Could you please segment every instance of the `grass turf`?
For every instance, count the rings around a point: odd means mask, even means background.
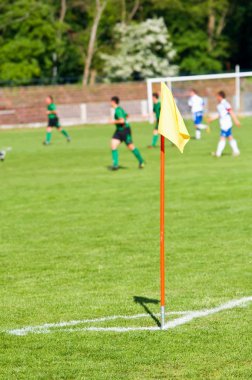
[[[137,123],[133,128],[135,141],[147,162],[146,169],[139,171],[134,156],[124,148],[120,146],[120,163],[125,168],[117,172],[106,170],[110,162],[109,140],[113,129],[109,126],[91,126],[71,128],[72,144],[67,144],[61,135],[54,131],[53,144],[48,147],[41,146],[45,130],[17,130],[1,132],[1,146],[12,146],[13,150],[0,167],[1,189],[1,245],[0,292],[1,312],[0,379],[128,379],[132,380],[161,379],[251,379],[251,305],[222,312],[167,331],[115,333],[107,332],[64,332],[59,329],[55,333],[21,336],[12,336],[6,333],[7,329],[39,324],[116,315],[132,315],[145,312],[141,304],[133,302],[134,295],[159,299],[159,151],[146,149],[151,139],[152,127]],[[214,307],[229,300],[251,295],[251,188],[252,120],[243,119],[243,128],[235,131],[242,155],[236,159],[231,156],[229,146],[221,159],[213,159],[209,153],[216,148],[219,130],[215,124],[210,135],[203,134],[202,142],[193,140],[187,145],[183,156],[167,142],[166,181],[166,222],[167,311],[195,310]],[[117,321],[99,324],[103,326],[154,325],[153,319],[145,319],[127,322]],[[147,304],[153,313],[159,311],[158,304]]]

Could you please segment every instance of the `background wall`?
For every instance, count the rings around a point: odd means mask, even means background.
[[[21,87],[5,87],[0,89],[0,126],[3,128],[14,126],[38,126],[45,125],[47,120],[45,104],[45,98],[48,94],[54,96],[62,122],[67,125],[106,122],[111,117],[110,100],[111,96],[116,95],[120,97],[123,105],[131,116],[132,120],[146,120],[148,115],[146,96],[146,82],[128,82],[130,83],[108,84],[98,84],[91,86],[67,85],[45,86]],[[217,91],[221,89],[225,90],[230,101],[234,103],[235,89],[235,84],[234,80],[209,80],[211,81],[180,82],[173,84],[173,92],[176,98],[179,108],[184,115],[188,114],[190,111],[187,105],[188,95],[188,90],[193,87],[206,99],[207,112],[215,112],[215,95]],[[247,80],[242,80],[241,112],[249,114],[252,109],[252,83]],[[160,85],[153,85],[153,91],[159,91]]]

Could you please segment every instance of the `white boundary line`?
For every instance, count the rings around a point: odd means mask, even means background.
[[[93,319],[89,319],[55,323],[49,323],[37,326],[29,326],[18,329],[7,330],[6,333],[18,336],[23,336],[31,333],[36,334],[46,334],[54,332],[78,332],[82,331],[109,332],[119,332],[142,331],[156,331],[161,329],[157,326],[135,327],[90,327],[72,328],[69,326],[76,326],[80,324],[102,322],[110,321],[120,319],[129,320],[149,317],[149,314],[138,314],[131,316],[111,316]],[[172,312],[166,314],[169,315],[183,315],[180,317],[172,320],[165,324],[164,329],[165,331],[190,322],[194,319],[205,317],[212,315],[225,310],[229,310],[241,306],[245,306],[252,301],[252,296],[248,297],[244,297],[240,299],[230,301],[214,308],[196,311]],[[60,329],[54,329],[60,326]]]
[[[44,331],[49,332],[51,328],[74,326],[82,324],[111,321],[120,319],[123,320],[132,320],[142,318],[150,317],[150,315],[146,313],[147,314],[140,314],[129,316],[125,315],[111,316],[104,317],[91,319],[75,320],[70,321],[66,322],[51,323],[47,323],[42,325],[34,326],[28,326],[18,329],[8,330],[7,333],[15,335],[26,335],[30,333],[43,333]],[[167,315],[185,315],[192,312],[190,311],[180,311],[176,312],[168,312]],[[159,316],[159,314],[154,314],[154,316]]]

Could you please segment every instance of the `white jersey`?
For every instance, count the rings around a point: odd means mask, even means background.
[[[204,106],[204,99],[199,96],[195,94],[196,95],[191,96],[188,102],[188,104],[191,108],[191,110],[193,114],[199,112],[203,112]]]
[[[230,103],[225,99],[224,99],[217,105],[217,109],[219,114],[220,126],[221,130],[226,131],[232,127],[232,119],[230,114],[231,108],[232,110]]]

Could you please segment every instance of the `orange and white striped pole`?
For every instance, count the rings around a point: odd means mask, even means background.
[[[165,232],[165,138],[162,134],[161,137],[160,161],[160,282],[161,304],[161,329],[163,329],[165,325],[165,238],[164,240]]]

